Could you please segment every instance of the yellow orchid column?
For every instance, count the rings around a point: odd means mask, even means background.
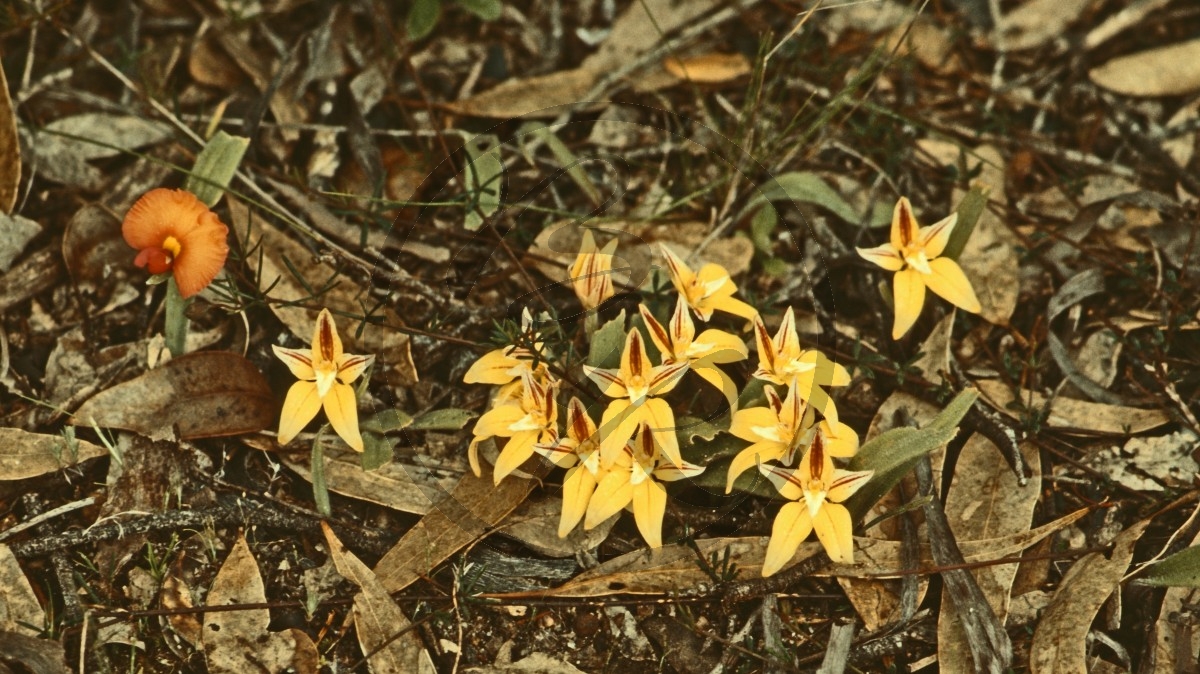
[[[474,436],[468,450],[470,466],[477,477],[481,475],[478,451],[478,444],[491,437],[505,437],[509,438],[496,460],[494,471],[494,483],[498,483],[532,456],[537,443],[553,443],[557,433],[557,404],[555,400],[557,381],[536,379],[532,373],[522,373],[522,393],[520,398],[496,405],[480,417],[472,431]]]
[[[894,210],[889,242],[874,248],[857,248],[858,254],[888,271],[896,272],[894,278],[894,297],[895,319],[892,335],[893,339],[898,339],[908,332],[917,319],[923,306],[926,288],[963,310],[979,314],[981,307],[969,281],[958,264],[952,259],[940,257],[957,222],[957,212],[928,227],[920,227],[913,214],[908,198],[901,197]]]
[[[674,412],[666,401],[657,397],[673,389],[686,370],[687,362],[664,364],[654,368],[647,354],[641,333],[635,328],[628,333],[621,359],[620,368],[615,370],[584,365],[583,372],[598,385],[606,396],[613,398],[604,412],[601,424],[601,462],[604,467],[610,468],[640,424],[644,422],[651,430],[668,458],[677,465],[683,465],[675,432]]]
[[[865,484],[873,475],[872,471],[854,472],[834,468],[830,454],[825,452],[819,435],[795,470],[760,464],[760,470],[776,487],[781,495],[790,501],[782,507],[775,519],[762,570],[763,577],[773,575],[791,559],[799,545],[813,530],[831,559],[837,563],[853,563],[852,523],[848,509],[840,504]]]
[[[359,430],[356,399],[352,383],[360,377],[374,361],[374,355],[367,356],[346,354],[329,309],[322,309],[315,325],[311,349],[289,349],[273,345],[274,352],[299,380],[289,389],[281,414],[278,442],[286,446],[314,417],[322,407],[333,429],[350,447],[359,452],[365,451]]]

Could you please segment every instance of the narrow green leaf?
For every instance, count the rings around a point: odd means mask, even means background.
[[[467,140],[464,146],[470,161],[465,168],[463,175],[468,198],[468,210],[463,225],[470,231],[478,230],[485,218],[495,213],[501,204],[501,192],[503,185],[504,169],[500,154],[500,141],[495,135],[482,135]]]
[[[441,6],[440,0],[414,0],[407,16],[406,29],[409,39],[415,41],[426,37],[436,26],[440,18]]]
[[[448,431],[461,430],[476,415],[472,412],[464,409],[452,408],[432,410],[417,417],[410,426],[413,430],[443,430]]]
[[[413,422],[413,418],[403,411],[396,409],[387,409],[360,421],[360,429],[381,434],[409,427]]]
[[[580,163],[578,158],[554,132],[551,128],[541,123],[532,122],[522,126],[520,131],[522,135],[529,134],[545,143],[550,150],[561,167],[565,169],[568,175],[585,194],[593,204],[599,206],[602,200],[602,196]],[[532,158],[526,153],[528,158],[532,164]]]
[[[832,188],[817,174],[809,172],[790,172],[778,176],[760,186],[760,194],[750,201],[747,207],[747,211],[767,202],[796,201],[814,204],[830,211],[848,223],[857,224],[861,221],[862,216],[846,201],[842,195]],[[869,226],[876,227],[890,223],[890,212],[876,208],[872,212]]]
[[[590,366],[604,368],[615,368],[619,366],[626,336],[625,323],[625,312],[623,308],[617,317],[603,325],[593,334],[586,363]]]
[[[944,251],[941,256],[957,260],[975,227],[987,204],[987,191],[978,187],[972,187],[959,204],[957,208],[958,219]]]
[[[502,3],[498,0],[457,0],[458,4],[465,9],[485,21],[493,21],[499,18],[502,12]]]
[[[210,207],[214,206],[221,198],[235,174],[249,144],[249,139],[231,135],[223,131],[218,131],[208,142],[197,157],[191,174],[186,180],[185,189],[195,194],[198,199]]]
[[[1151,566],[1143,576],[1134,582],[1140,584],[1154,586],[1172,586],[1200,588],[1200,546],[1193,546],[1180,551]]]
[[[313,489],[314,503],[318,512],[327,517],[332,515],[331,505],[325,473],[325,462],[320,435],[312,443],[310,471],[310,477]]]
[[[849,463],[849,469],[853,471],[875,471],[873,478],[850,498],[845,504],[855,519],[859,519],[914,467],[921,457],[952,440],[958,432],[958,425],[979,396],[977,389],[966,389],[958,394],[932,422],[923,428],[906,427],[893,429],[881,434],[863,445]]]
[[[750,237],[756,249],[770,257],[773,249],[773,243],[771,236],[778,224],[778,215],[775,208],[765,204],[754,214],[750,224]]]

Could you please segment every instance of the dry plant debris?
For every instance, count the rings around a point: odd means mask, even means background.
[[[51,3],[20,0],[0,9],[0,475],[0,671],[309,672],[1195,671],[1199,665],[1200,471],[1200,11],[1190,0],[1034,0],[946,4],[714,2],[506,3],[495,0],[189,2]]]

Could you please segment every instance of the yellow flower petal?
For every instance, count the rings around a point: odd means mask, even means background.
[[[898,339],[908,332],[916,321],[923,307],[925,292],[925,284],[922,275],[917,270],[906,269],[896,273],[894,279],[894,299],[895,321],[892,333],[893,339]]]
[[[650,548],[655,549],[661,547],[661,532],[667,497],[665,487],[653,480],[646,480],[632,488],[632,496],[631,501],[635,519],[639,531]]]
[[[609,404],[604,413],[600,424],[601,438],[601,464],[606,467],[612,466],[618,455],[624,452],[625,446],[636,430],[643,417],[641,407],[632,405],[627,399],[616,399]]]
[[[779,422],[779,415],[773,410],[766,407],[753,407],[738,410],[732,417],[729,432],[736,437],[751,442],[756,442],[762,440],[774,440],[778,438],[767,438],[756,429],[775,427]]]
[[[584,522],[584,529],[589,530],[617,513],[632,501],[633,495],[633,489],[629,479],[629,471],[616,471],[607,473],[600,481],[589,502]]]
[[[772,575],[778,571],[791,560],[800,544],[812,531],[813,523],[805,507],[801,503],[791,502],[783,506],[773,522],[772,532],[764,560],[762,571],[764,577]]]
[[[860,256],[888,271],[898,271],[904,267],[905,263],[903,259],[898,253],[895,247],[890,244],[883,244],[879,246],[871,248],[855,248]]]
[[[289,369],[297,379],[313,382],[316,378],[316,374],[312,366],[312,349],[289,349],[272,345],[273,352]]]
[[[326,396],[322,399],[325,412],[328,419],[335,432],[354,450],[360,452],[364,451],[363,442],[359,431],[358,422],[356,400],[352,386],[335,382]]]
[[[714,366],[708,366],[704,360],[692,365],[692,369],[696,374],[719,390],[723,393],[732,410],[736,411],[739,393],[737,385],[727,373]]]
[[[504,385],[519,377],[521,361],[508,355],[509,349],[503,348],[488,352],[475,361],[468,370],[463,379],[464,383],[475,384]]]
[[[980,304],[969,281],[958,264],[949,258],[938,258],[930,262],[931,274],[924,278],[925,283],[931,291],[958,307],[973,313],[979,313],[981,309]]]
[[[331,313],[327,308],[323,308],[319,314],[315,325],[312,343],[314,368],[319,371],[322,364],[336,365],[343,353],[343,346]]]
[[[526,416],[526,412],[521,405],[515,402],[511,402],[494,407],[483,414],[477,421],[471,433],[480,439],[495,436],[502,437],[511,437],[515,431],[511,428]]]
[[[834,563],[853,564],[853,547],[852,526],[849,512],[845,507],[831,503],[825,503],[812,519],[811,525],[830,558]]]
[[[710,300],[710,304],[713,309],[738,316],[747,320],[752,320],[759,313],[757,309],[747,303],[732,297],[724,297],[722,298]],[[710,318],[712,312],[708,311]]]
[[[859,439],[855,431],[849,426],[840,422],[832,424],[828,420],[820,422],[821,431],[824,435],[824,449],[831,456],[841,458],[848,458],[855,455],[859,446]]]
[[[751,445],[738,453],[731,462],[728,469],[725,493],[729,495],[737,478],[745,471],[767,461],[779,461],[787,451],[787,446],[779,442],[763,441]]]
[[[639,312],[647,328],[652,341],[661,354],[664,360],[671,358],[675,355],[672,339],[665,327],[658,321],[643,303],[639,307]]]
[[[581,464],[569,470],[564,479],[562,512],[558,530],[559,537],[563,538],[575,527],[584,516],[597,485],[596,477]]]
[[[513,434],[497,457],[494,468],[494,484],[498,485],[502,479],[510,474],[528,460],[534,454],[534,447],[540,432],[536,430],[528,430]]]
[[[583,371],[586,376],[598,385],[605,396],[616,398],[625,398],[627,395],[627,390],[622,380],[619,370],[606,369],[583,365]]]
[[[321,399],[317,392],[316,384],[309,381],[298,381],[291,386],[285,399],[281,415],[278,437],[279,444],[285,445],[292,441],[316,415],[321,407]]]
[[[683,463],[679,449],[675,426],[676,426],[673,410],[666,401],[658,398],[649,398],[643,405],[641,420],[645,422],[652,432],[661,452],[672,464],[679,466]]]
[[[714,329],[707,329],[693,340],[691,352],[695,359],[704,359],[709,362],[716,363],[728,363],[741,361],[748,357],[748,349],[746,343],[740,338],[725,331]]]
[[[804,494],[804,490],[801,485],[801,468],[783,468],[778,466],[763,464],[758,464],[759,472],[770,481],[783,498],[793,501],[800,499]]]
[[[925,250],[926,256],[931,259],[939,257],[943,252],[957,223],[958,214],[954,213],[940,221],[922,229],[920,233],[919,239]]]
[[[892,224],[890,232],[890,242],[894,249],[901,251],[917,240],[919,236],[919,226],[913,214],[910,201],[905,197],[901,197],[894,208]]]
[[[834,477],[827,493],[827,499],[835,503],[841,503],[851,496],[869,481],[873,475],[873,471],[848,471],[839,469],[834,471]]]
[[[343,354],[338,364],[337,377],[338,381],[344,384],[351,384],[355,381],[374,363],[375,357],[374,355],[365,356],[361,355]]]

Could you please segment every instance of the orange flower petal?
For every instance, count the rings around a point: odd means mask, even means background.
[[[228,253],[227,237],[228,229],[209,209],[188,191],[159,188],[145,194],[131,207],[122,224],[122,235],[130,246],[140,251],[135,262],[140,266],[147,265],[152,273],[161,273],[170,269],[173,273],[181,295],[186,298],[196,294],[209,284],[223,266]],[[163,247],[169,238],[174,238],[179,253],[173,256]]]

